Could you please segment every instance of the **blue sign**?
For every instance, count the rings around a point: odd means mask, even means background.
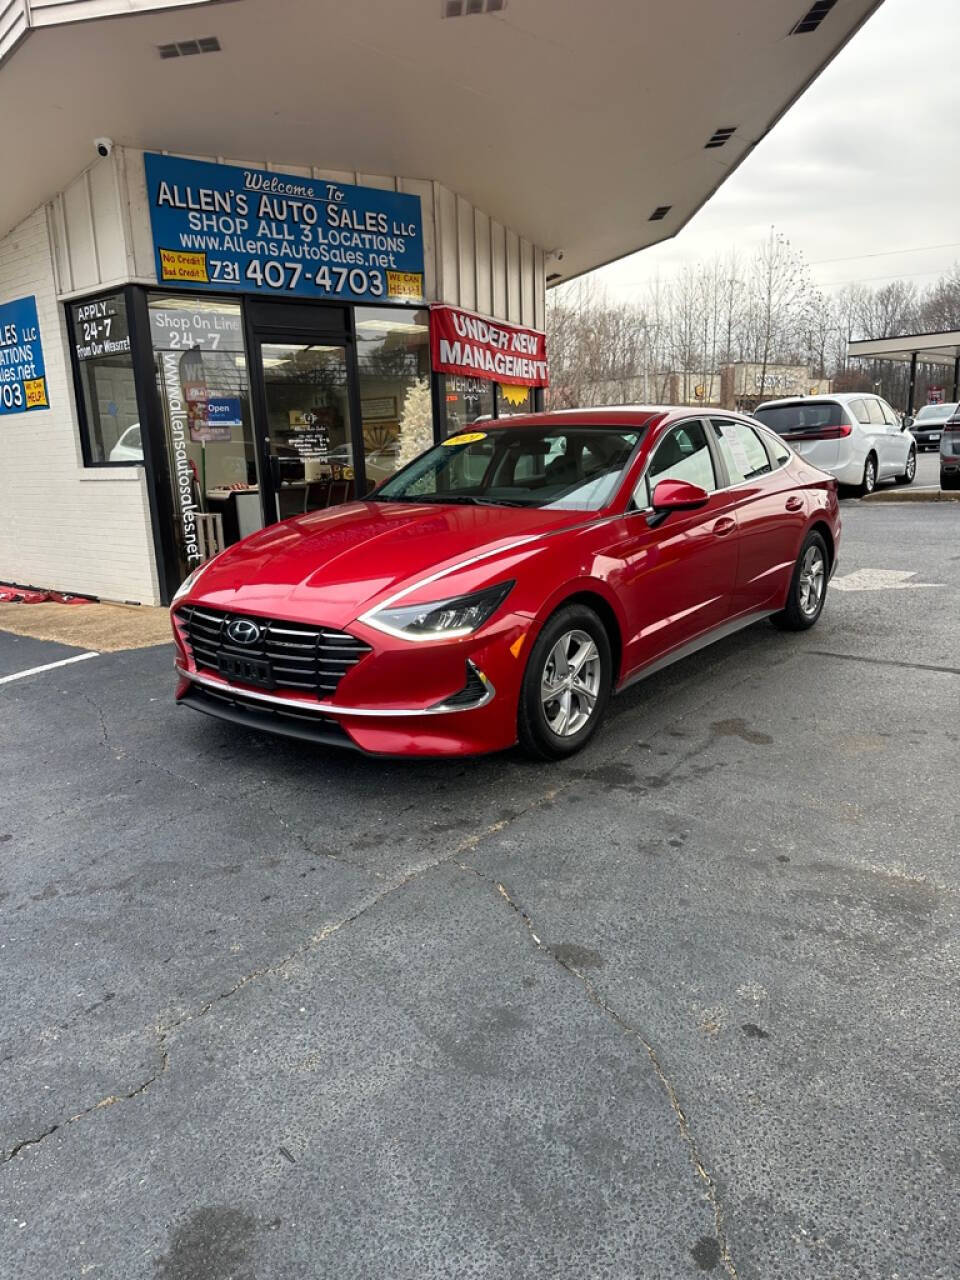
[[[202,290],[265,293],[275,296],[371,302],[423,302],[423,243],[420,198],[412,195],[297,176],[146,153],[145,167],[158,281]]]
[[[209,396],[206,403],[206,415],[208,427],[243,427],[241,401],[239,397],[219,396]]]
[[[31,295],[6,303],[0,303],[0,415],[49,408],[44,362],[35,296]]]

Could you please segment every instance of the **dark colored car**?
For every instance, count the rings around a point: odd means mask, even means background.
[[[942,490],[954,490],[960,488],[960,407],[957,407],[954,414],[944,423],[939,444],[940,458],[940,485]]]
[[[906,424],[909,428],[920,450],[926,449],[936,451],[940,443],[943,426],[957,411],[959,406],[955,403],[925,404],[917,413],[915,418],[906,420]]]

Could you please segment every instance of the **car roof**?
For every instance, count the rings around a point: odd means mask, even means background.
[[[799,395],[772,400],[763,401],[754,412],[762,408],[803,403],[832,402],[848,403],[853,400],[867,398],[881,398],[877,393],[869,391],[849,392],[823,393],[813,395]]]
[[[676,417],[700,416],[708,413],[738,416],[745,419],[750,416],[741,412],[716,407],[671,405],[609,405],[564,409],[484,420],[484,429],[510,427],[542,427],[554,424],[592,426],[647,426]],[[462,430],[469,430],[471,423]]]

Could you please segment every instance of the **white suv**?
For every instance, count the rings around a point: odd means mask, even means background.
[[[857,488],[862,496],[871,493],[881,479],[894,479],[900,484],[912,484],[916,474],[917,446],[913,436],[886,402],[875,395],[863,393],[838,393],[764,402],[753,413],[760,422],[777,433],[805,460],[835,477],[840,484]]]

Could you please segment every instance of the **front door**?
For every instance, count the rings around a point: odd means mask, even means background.
[[[357,471],[349,385],[350,371],[346,345],[330,339],[273,335],[257,338],[256,357],[262,388],[258,426],[263,472],[264,518],[268,523],[347,502],[357,496]]]

